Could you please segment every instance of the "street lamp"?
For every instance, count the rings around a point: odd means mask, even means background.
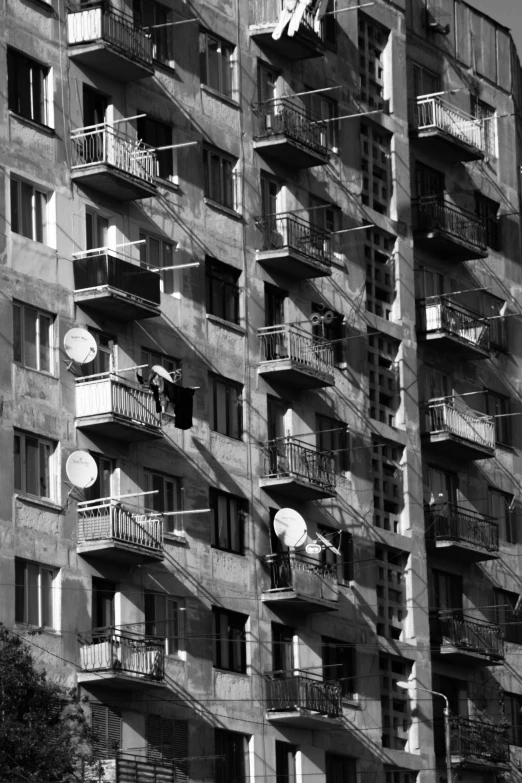
[[[435,696],[438,696],[444,699],[445,704],[443,713],[444,715],[444,733],[446,757],[447,779],[447,783],[452,783],[451,755],[450,748],[450,725],[449,718],[450,714],[449,701],[445,694],[422,687],[416,686],[417,690],[429,693]],[[405,681],[397,681],[396,684],[400,689],[409,690],[412,683]]]

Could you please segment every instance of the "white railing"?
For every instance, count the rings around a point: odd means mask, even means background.
[[[162,425],[160,415],[156,411],[155,402],[151,392],[132,386],[109,373],[105,373],[93,379],[76,378],[76,414],[78,418],[110,414],[121,416],[139,424],[158,428]]]
[[[430,128],[437,128],[446,132],[463,142],[472,146],[485,153],[483,129],[483,123],[479,120],[452,106],[437,96],[433,97],[422,97],[417,98],[416,109],[416,122],[418,130],[424,130]]]
[[[444,331],[459,337],[470,344],[488,350],[490,341],[490,329],[488,320],[473,314],[463,308],[457,307],[437,297],[429,297],[425,303],[424,316],[425,322],[422,327],[427,333],[435,331]]]
[[[311,368],[320,372],[333,373],[334,355],[333,344],[322,338],[313,336],[306,332],[295,327],[286,324],[267,327],[257,329],[261,344],[261,362],[290,360],[299,364],[306,368]]]
[[[101,3],[97,6],[69,13],[68,18],[68,41],[71,46],[103,40],[121,50],[126,55],[152,64],[153,60],[152,54],[153,48],[151,35],[146,31],[135,26],[132,19],[105,4]]]
[[[465,410],[457,409],[454,398],[438,398],[429,401],[426,407],[426,430],[431,433],[446,432],[453,434],[461,438],[489,449],[495,449],[495,426],[493,417],[476,412],[469,409]]]
[[[101,540],[112,540],[162,552],[163,548],[163,520],[161,516],[154,514],[138,514],[123,506],[120,501],[113,499],[103,499],[78,507],[78,540],[80,544]]]
[[[80,645],[80,666],[82,671],[113,671],[133,676],[161,680],[164,676],[164,665],[165,645],[164,640],[130,632],[116,628],[94,629],[90,632],[78,634],[78,638]]]
[[[107,123],[102,123],[96,125],[77,129],[72,132],[72,169],[103,164],[110,165],[128,174],[153,184],[156,171],[156,152],[139,140],[126,135]]]

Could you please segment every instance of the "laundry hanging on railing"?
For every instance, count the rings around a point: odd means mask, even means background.
[[[165,382],[164,387],[164,391],[165,395],[174,408],[175,423],[175,427],[184,430],[192,428],[193,399],[196,389],[188,387],[182,387],[173,383]]]
[[[285,0],[278,23],[272,34],[273,40],[279,40],[288,25],[288,36],[293,37],[298,30],[305,15],[310,16],[310,11],[314,18],[315,25],[318,26],[326,12],[328,0]]]

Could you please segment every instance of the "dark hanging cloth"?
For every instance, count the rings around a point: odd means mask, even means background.
[[[149,382],[149,387],[153,395],[155,403],[156,408],[156,412],[158,413],[162,412],[162,407],[161,403],[160,396],[159,386],[154,382],[152,378]]]
[[[193,410],[193,397],[196,389],[180,386],[176,384],[165,381],[164,389],[167,399],[173,404],[175,419],[175,427],[183,430],[190,429],[193,424],[192,420]]]
[[[137,380],[140,385],[142,385],[144,384],[144,380],[143,375],[140,374],[136,372],[136,374]]]

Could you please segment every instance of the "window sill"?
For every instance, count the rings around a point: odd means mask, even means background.
[[[211,96],[216,98],[226,104],[236,109],[240,110],[240,104],[236,101],[223,94],[211,87],[205,84],[201,84],[201,91],[206,93]]]
[[[241,677],[248,678],[251,676],[246,672],[240,672],[232,670],[223,669],[214,665],[213,670],[222,674],[227,674],[235,676],[239,676]]]
[[[169,532],[164,532],[163,537],[166,543],[176,544],[187,545],[187,541],[185,535],[186,534],[177,534]]]
[[[342,697],[342,706],[345,708],[352,708],[359,709],[361,706],[358,695],[354,695],[350,697]]]
[[[55,137],[56,135],[55,129],[51,127],[20,114],[10,109],[9,112],[10,116],[16,119],[21,122],[21,123],[40,131],[44,133],[50,137]]]
[[[164,62],[160,60],[154,59],[153,64],[154,68],[164,71],[168,74],[171,75],[176,73],[176,65],[175,63],[171,65]]]
[[[14,499],[22,501],[29,504],[37,506],[60,513],[63,511],[62,507],[58,504],[50,500],[31,495],[18,492],[19,493],[14,493]]]
[[[180,192],[180,187],[179,182],[165,178],[160,177],[156,177],[154,181],[156,186],[164,188],[168,190],[176,193]]]
[[[51,15],[57,18],[58,16],[55,10],[50,2],[46,2],[46,0],[29,0],[29,2],[41,10],[46,12]]]
[[[515,447],[511,446],[511,445],[499,443],[495,443],[495,447],[496,451],[497,449],[510,453],[515,453]]]
[[[238,324],[236,324],[227,320],[209,313],[207,312],[206,317],[207,320],[234,331],[243,336],[246,334],[246,329]]]
[[[224,554],[231,555],[244,558],[246,556],[245,552],[236,552],[231,550],[223,549],[217,546],[213,545],[211,545],[211,549],[214,551],[224,553]]]
[[[235,210],[225,206],[207,197],[204,197],[204,202],[210,207],[216,211],[220,212],[230,217],[239,221],[243,221],[243,216]]]
[[[210,429],[210,432],[217,436],[223,437],[230,441],[231,441],[236,444],[244,444],[243,436],[240,436],[239,438],[232,436],[226,434],[216,430]]]
[[[58,381],[59,379],[57,376],[51,373],[35,368],[28,367],[17,361],[12,362],[17,368],[46,377],[47,378],[52,379]]]
[[[15,622],[15,628],[22,633],[27,634],[32,634],[36,633],[49,635],[49,636],[61,638],[62,635],[61,631],[43,626],[38,626],[31,624],[23,623],[18,621],[19,622]]]

